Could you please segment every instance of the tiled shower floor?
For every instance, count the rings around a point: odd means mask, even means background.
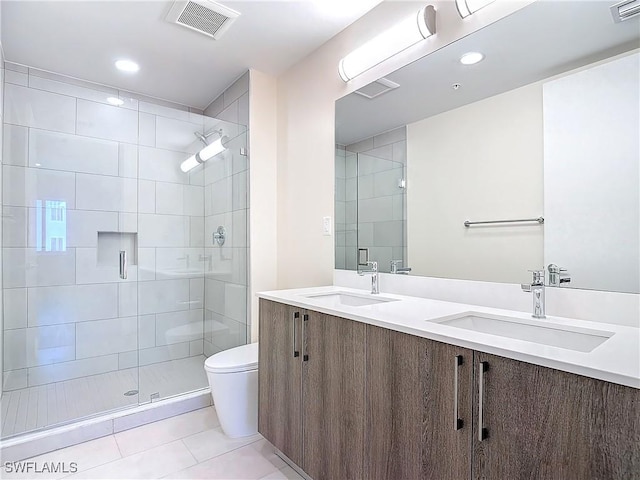
[[[196,356],[151,365],[59,382],[51,384],[4,392],[2,396],[0,413],[2,437],[5,437],[116,409],[148,402],[151,394],[158,392],[162,398],[203,388],[208,384],[204,368],[205,356]],[[139,395],[125,396],[125,391],[140,389]]]

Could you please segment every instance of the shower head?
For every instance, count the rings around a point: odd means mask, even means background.
[[[205,147],[209,145],[208,138],[214,134],[218,134],[221,138],[224,136],[222,127],[217,130],[213,130],[207,133],[201,133],[197,131],[194,132],[194,135],[203,143]]]

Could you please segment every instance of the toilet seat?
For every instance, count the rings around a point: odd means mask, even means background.
[[[234,373],[254,370],[258,370],[258,343],[252,343],[220,352],[208,358],[205,362],[205,371],[213,373]]]

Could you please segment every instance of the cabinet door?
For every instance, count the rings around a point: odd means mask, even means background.
[[[302,313],[301,309],[261,299],[259,306],[259,403],[258,431],[277,448],[298,465],[302,464],[301,373],[301,361],[300,350],[302,338],[300,332]]]
[[[475,382],[474,407],[478,420],[474,424],[473,442],[474,452],[473,479],[547,480],[586,479],[592,480],[637,479],[640,473],[640,390],[504,358],[475,352],[476,378],[480,376],[483,361],[488,368],[483,373],[482,419],[480,413],[479,378]],[[480,442],[478,435],[481,427],[486,428],[487,438]],[[484,425],[477,425],[481,419]]]
[[[473,351],[381,328],[367,325],[366,392],[365,479],[469,479],[471,470],[470,456],[471,430],[471,396]]]
[[[330,479],[334,480],[363,479],[364,401],[365,324],[309,311],[308,321],[304,321],[306,342],[303,354],[308,357],[303,363],[303,439],[304,451],[303,470],[314,480]]]

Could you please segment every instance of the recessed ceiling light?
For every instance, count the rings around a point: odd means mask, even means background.
[[[460,63],[464,65],[472,65],[478,63],[484,59],[484,55],[482,53],[476,52],[468,52],[463,55],[460,59]]]
[[[116,69],[117,68],[122,71],[130,73],[134,73],[138,71],[139,71],[140,67],[137,63],[130,60],[119,60],[115,62]]]
[[[124,101],[119,98],[115,97],[108,97],[107,100],[108,103],[115,106],[120,106],[124,104]]]

